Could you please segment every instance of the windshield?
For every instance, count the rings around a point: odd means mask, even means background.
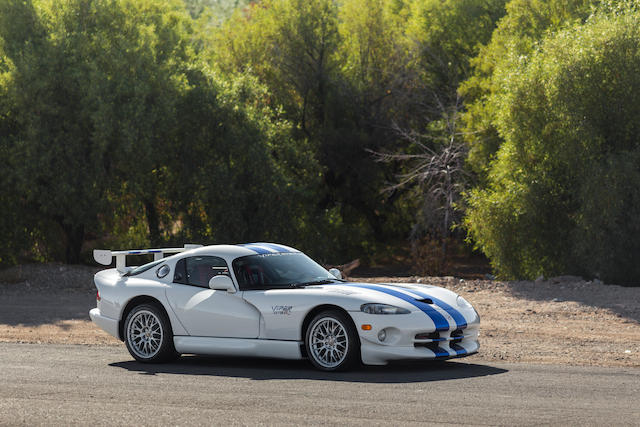
[[[336,280],[334,276],[314,261],[302,253],[276,253],[253,255],[238,258],[234,260],[232,264],[235,275],[241,290],[262,289],[289,287],[296,285],[302,285],[306,283],[325,280]]]

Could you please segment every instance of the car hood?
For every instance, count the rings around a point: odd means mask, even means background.
[[[345,282],[343,283],[338,283],[308,287],[307,289],[315,288],[329,294],[334,294],[341,295],[360,302],[382,303],[399,305],[414,311],[419,310],[414,301],[425,301],[429,300],[456,307],[456,303],[457,294],[444,288],[434,286],[410,283],[371,283]],[[405,304],[400,304],[401,300]]]
[[[375,283],[353,282],[340,282],[326,285],[318,285],[313,287],[321,288],[327,291],[335,291],[353,293],[370,293],[367,291],[378,291],[377,287],[403,292],[418,292],[421,294],[430,295],[437,298],[456,298],[457,294],[447,289],[440,287],[430,285],[426,285],[414,283]]]

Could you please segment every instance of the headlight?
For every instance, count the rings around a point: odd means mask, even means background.
[[[394,306],[385,304],[368,303],[370,304],[364,304],[360,307],[361,311],[370,314],[407,314],[411,312],[404,308]]]
[[[461,296],[458,296],[457,299],[457,304],[459,307],[468,308],[472,308],[472,305],[468,302]]]

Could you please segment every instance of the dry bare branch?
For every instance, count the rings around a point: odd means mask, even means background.
[[[419,220],[424,228],[430,228],[442,241],[442,257],[446,257],[446,241],[456,214],[456,205],[467,185],[469,176],[464,167],[464,162],[467,155],[467,146],[461,139],[462,134],[458,130],[458,118],[463,105],[460,96],[456,97],[452,104],[447,107],[438,94],[433,94],[433,104],[439,111],[441,129],[427,133],[420,133],[412,129],[403,128],[396,123],[392,123],[392,129],[400,139],[407,142],[412,152],[390,153],[370,151],[376,160],[382,162],[401,162],[405,167],[405,172],[396,175],[397,181],[384,188],[383,192],[393,192],[407,186],[415,186],[424,196],[422,216]],[[418,233],[419,224],[415,224],[413,237],[417,238]]]

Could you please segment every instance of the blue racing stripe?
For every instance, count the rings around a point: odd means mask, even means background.
[[[450,353],[446,350],[438,346],[436,350],[432,350],[435,354],[436,357],[449,357],[450,355]]]
[[[437,331],[444,331],[449,330],[449,323],[445,317],[440,313],[428,304],[418,301],[414,298],[406,294],[399,291],[379,286],[366,284],[341,283],[338,285],[346,286],[359,287],[377,291],[394,296],[408,302],[415,306],[429,316],[434,323]]]
[[[241,246],[254,251],[259,254],[266,254],[273,253],[263,248],[249,244],[242,244],[238,246]]]
[[[277,245],[278,244],[266,243],[255,243],[255,244],[267,247],[276,251],[281,252],[292,252],[291,250],[283,246]]]
[[[465,349],[461,346],[457,344],[451,344],[450,348],[451,347],[454,351],[455,350],[457,355],[462,355],[467,354],[467,350]]]
[[[464,329],[468,326],[465,318],[460,312],[450,305],[439,299],[432,296],[432,295],[417,291],[411,288],[404,288],[408,290],[406,291],[412,292],[424,298],[430,299],[439,307],[446,311],[453,318],[457,325],[457,329]]]

